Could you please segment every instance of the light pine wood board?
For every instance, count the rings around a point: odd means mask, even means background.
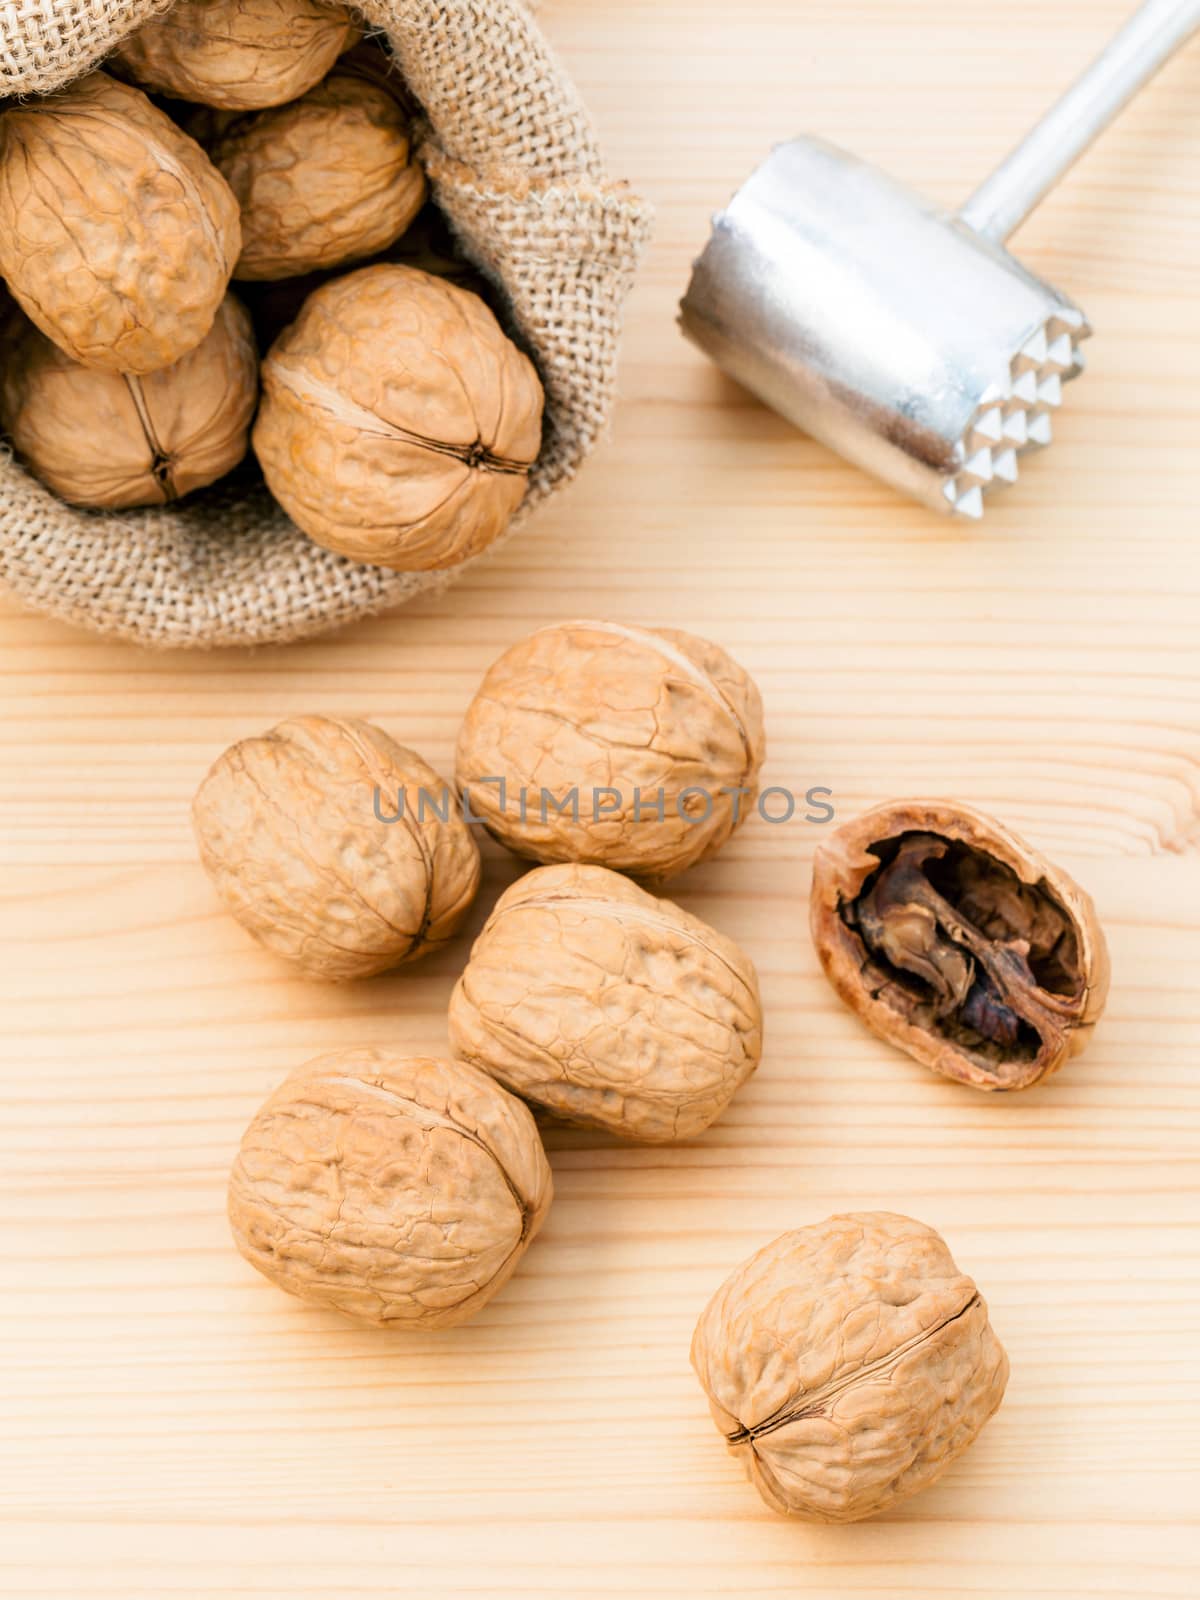
[[[0,1592],[20,1597],[635,1596],[997,1597],[1192,1596],[1199,1589],[1200,1337],[1200,653],[1200,50],[1175,63],[1018,238],[1021,255],[1079,297],[1099,330],[1053,447],[975,531],[931,521],[772,419],[677,338],[673,310],[708,218],[776,138],[819,129],[949,203],[964,195],[1117,25],[1130,0],[841,0],[834,6],[783,0],[562,0],[542,7],[545,25],[588,96],[613,162],[658,205],[658,236],[630,308],[616,434],[576,487],[497,557],[447,594],[313,645],[256,654],[151,657],[38,619],[0,599],[0,959],[5,1109],[0,1207],[5,1286]],[[535,625],[580,612],[692,628],[722,641],[756,674],[768,705],[771,784],[831,786],[840,815],[905,793],[953,793],[996,811],[1074,872],[1095,896],[1114,950],[1112,1003],[1089,1054],[1027,1097],[993,1101],[939,1081],[863,1032],[823,986],[804,925],[814,827],[749,825],[717,861],[680,880],[675,897],[743,942],[761,969],[769,1032],[763,1068],[710,1136],[679,1149],[642,1151],[572,1131],[548,1134],[558,1194],[547,1228],[511,1286],[472,1326],[434,1338],[362,1332],[273,1291],[231,1249],[223,1214],[225,1173],[245,1121],[280,1076],[318,1050],[357,1040],[442,1051],[445,1003],[468,944],[386,980],[340,991],[294,981],[222,915],[192,854],[186,805],[206,766],[228,742],[305,708],[367,714],[447,769],[459,718],[489,660]],[[1003,1410],[939,1487],[871,1525],[813,1530],[769,1515],[721,1447],[686,1359],[693,1320],[730,1267],[784,1228],[863,1206],[908,1211],[939,1227],[986,1294],[1014,1371]],[[516,867],[493,849],[475,924]]]

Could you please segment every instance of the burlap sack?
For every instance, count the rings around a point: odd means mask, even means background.
[[[471,260],[500,288],[516,335],[538,365],[547,393],[547,433],[518,522],[572,476],[606,425],[613,399],[620,312],[649,223],[646,206],[607,178],[584,109],[521,0],[366,0],[358,7],[370,26],[382,30],[428,121],[423,155],[437,200]],[[294,527],[263,488],[214,487],[173,508],[104,515],[71,509],[0,454],[0,579],[33,607],[90,628],[151,645],[182,647],[275,643],[311,635],[444,584],[470,563],[439,574],[401,574],[354,563],[320,549]],[[165,6],[162,0],[0,0],[0,96],[50,91],[93,67],[122,37]]]

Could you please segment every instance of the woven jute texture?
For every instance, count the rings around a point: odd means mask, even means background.
[[[514,528],[571,477],[605,429],[614,396],[620,314],[650,222],[646,206],[621,186],[608,181],[585,110],[522,0],[367,0],[356,8],[389,45],[426,118],[422,152],[436,198],[467,256],[495,286],[512,330],[539,368],[546,389],[547,417],[543,448]],[[468,563],[438,574],[401,574],[350,562],[315,546],[283,514],[260,483],[216,486],[175,507],[104,515],[68,508],[10,459],[0,455],[0,579],[34,608],[93,629],[159,647],[190,647],[284,642],[317,633],[450,582]],[[121,38],[165,7],[160,0],[0,0],[0,96],[46,93],[95,66]]]

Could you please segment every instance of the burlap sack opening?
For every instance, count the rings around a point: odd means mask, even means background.
[[[607,178],[585,110],[521,0],[366,0],[357,7],[369,26],[381,30],[429,123],[422,151],[435,196],[467,257],[497,286],[517,337],[537,363],[546,387],[547,419],[543,448],[514,528],[573,475],[606,427],[614,396],[620,315],[650,218],[643,203]],[[262,486],[217,485],[174,507],[108,515],[68,508],[6,455],[0,454],[0,579],[34,608],[98,631],[161,647],[264,644],[313,635],[452,581],[470,562],[441,573],[400,574],[351,562],[318,548],[289,521]],[[0,96],[47,92],[92,69],[123,36],[166,7],[161,0],[0,0]]]

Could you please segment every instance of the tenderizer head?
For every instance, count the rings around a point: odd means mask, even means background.
[[[718,217],[681,308],[682,330],[726,371],[792,421],[858,465],[936,510],[978,519],[991,492],[1016,480],[1022,457],[1052,441],[1052,416],[1062,400],[1062,386],[1083,369],[1079,345],[1092,331],[1078,307],[956,217],[936,209],[871,166],[817,138],[802,138],[779,145]]]

